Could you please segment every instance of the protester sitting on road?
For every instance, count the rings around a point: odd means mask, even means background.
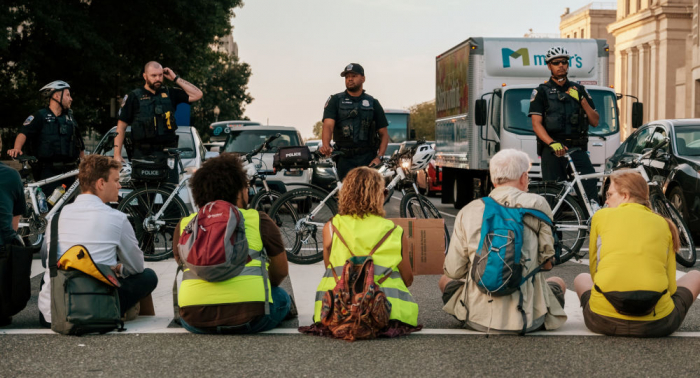
[[[186,272],[179,290],[178,299],[182,326],[189,331],[195,333],[254,333],[266,331],[277,327],[290,313],[293,302],[287,292],[279,286],[288,274],[288,265],[286,253],[279,228],[265,212],[248,209],[248,188],[246,174],[237,155],[225,153],[206,162],[190,179],[194,202],[200,208],[211,202],[219,200],[236,205],[242,214],[245,224],[245,233],[251,257],[245,267],[260,267],[260,260],[252,257],[264,250],[269,258],[268,274],[269,280],[266,285],[261,276],[240,275],[220,282],[209,282],[195,276],[189,279]],[[178,246],[180,238],[186,227],[195,216],[196,212],[181,220],[176,227],[173,240],[175,258],[178,264],[183,265]],[[271,303],[269,307],[269,315],[265,314],[265,288],[270,288]]]
[[[670,335],[679,328],[696,297],[700,294],[700,272],[693,270],[688,272],[676,281],[676,269],[675,252],[679,250],[680,244],[677,227],[670,221],[650,211],[648,185],[642,176],[632,170],[622,170],[611,174],[606,203],[608,207],[597,212],[592,219],[590,238],[590,274],[584,273],[577,276],[573,284],[580,299],[586,326],[593,332],[612,336],[659,337]]]
[[[339,194],[338,214],[325,224],[323,231],[323,258],[326,271],[317,289],[314,316],[314,321],[320,328],[323,294],[337,286],[332,269],[340,276],[346,261],[352,256],[367,256],[395,226],[393,222],[384,218],[384,179],[374,168],[358,167],[350,171],[345,178]],[[373,254],[375,278],[389,276],[384,280],[376,280],[379,290],[383,291],[391,305],[389,320],[389,329],[384,335],[398,335],[417,330],[418,305],[407,288],[412,285],[413,277],[405,245],[406,240],[401,227],[397,226],[389,236]],[[307,333],[314,333],[312,329]]]
[[[454,230],[444,264],[444,273],[439,282],[445,305],[443,310],[464,322],[466,327],[479,331],[496,331],[500,333],[529,332],[541,329],[552,330],[561,327],[568,318],[563,310],[566,287],[564,281],[557,277],[546,278],[542,272],[535,274],[533,279],[526,280],[515,292],[501,296],[492,296],[483,292],[472,277],[471,272],[481,237],[482,222],[486,206],[484,201],[476,200],[471,202],[460,211],[455,219]],[[539,210],[551,218],[551,210],[543,197],[527,193],[529,180],[528,173],[531,164],[527,153],[512,149],[505,149],[494,155],[489,168],[491,179],[495,188],[489,196],[499,204],[510,207],[521,207]],[[552,228],[532,216],[523,216],[522,251],[523,277],[544,263],[543,270],[551,269],[554,254]],[[523,314],[519,309],[521,299],[527,323],[524,328]]]
[[[122,316],[150,294],[157,287],[158,279],[153,269],[144,268],[144,258],[133,229],[126,215],[110,207],[107,202],[117,202],[120,187],[119,174],[122,165],[111,158],[99,155],[89,155],[80,163],[78,178],[82,194],[78,195],[73,204],[65,205],[61,212],[58,225],[58,260],[71,246],[82,245],[87,249],[95,263],[109,265],[117,276],[121,286],[117,288]],[[44,276],[44,283],[39,295],[38,303],[41,324],[46,327],[50,327],[51,317],[51,300],[50,273],[47,267]],[[51,238],[57,235],[51,235],[49,227],[42,248],[42,256],[47,256]],[[127,320],[136,315],[130,311]]]

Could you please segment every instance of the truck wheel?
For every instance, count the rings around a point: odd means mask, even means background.
[[[459,177],[455,177],[453,188],[453,204],[455,209],[460,209],[466,205],[473,197],[473,181],[471,177]]]

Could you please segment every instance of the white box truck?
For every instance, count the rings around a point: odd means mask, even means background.
[[[490,158],[501,149],[514,148],[527,152],[533,163],[531,176],[536,179],[541,177],[539,158],[536,152],[536,139],[528,113],[532,91],[551,77],[545,59],[546,50],[561,45],[571,53],[569,79],[585,86],[592,98],[600,119],[598,127],[590,127],[588,149],[593,164],[597,171],[604,170],[605,160],[620,146],[620,127],[616,93],[608,85],[608,69],[609,49],[606,40],[586,39],[476,38],[471,38],[436,57],[436,164],[442,171],[442,203],[455,203],[455,208],[460,208],[477,196],[485,195],[488,191],[488,166]],[[633,118],[641,124],[641,117],[637,114]],[[637,103],[633,110],[641,110],[641,104]]]

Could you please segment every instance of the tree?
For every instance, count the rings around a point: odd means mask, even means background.
[[[409,107],[411,127],[416,131],[416,138],[419,139],[424,137],[427,140],[435,140],[435,119],[436,112],[434,99],[426,102],[420,103]]]
[[[241,0],[201,0],[194,3],[187,0],[156,0],[152,1],[132,0],[110,1],[76,0],[8,0],[0,11],[0,92],[0,102],[4,115],[0,123],[0,127],[19,127],[24,119],[45,104],[38,94],[39,88],[54,80],[63,80],[71,84],[74,101],[73,107],[76,118],[82,127],[89,126],[103,132],[116,124],[117,99],[133,89],[143,85],[142,70],[146,62],[156,60],[199,87],[205,94],[204,99],[192,105],[192,123],[202,132],[206,131],[208,124],[214,120],[213,109],[215,105],[221,109],[220,118],[243,118],[244,107],[254,99],[247,93],[247,84],[251,71],[248,65],[213,49],[221,37],[230,33],[233,10],[243,4]]]
[[[322,127],[323,123],[322,121],[318,121],[318,122],[314,124],[313,129],[313,134],[315,139],[321,139],[322,135]]]

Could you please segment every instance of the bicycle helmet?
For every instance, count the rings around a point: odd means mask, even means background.
[[[557,46],[550,48],[547,52],[545,58],[546,62],[548,63],[553,59],[557,58],[562,57],[570,58],[570,54],[568,52],[565,48],[558,46]]]
[[[243,170],[247,173],[246,174],[248,181],[252,181],[256,174],[257,174],[257,170],[255,164],[256,163],[248,163],[243,166]]]
[[[46,85],[40,89],[40,92],[43,96],[48,98],[50,96],[54,93],[58,91],[61,91],[65,89],[70,89],[70,85],[63,81],[59,80],[50,83]]]
[[[132,170],[130,165],[122,165],[122,167],[119,173],[119,180],[120,184],[124,184],[129,182],[131,178]]]
[[[421,170],[427,168],[430,161],[434,158],[435,154],[435,150],[428,144],[422,144],[417,147],[415,154],[412,159],[412,163],[411,170],[416,171]]]

